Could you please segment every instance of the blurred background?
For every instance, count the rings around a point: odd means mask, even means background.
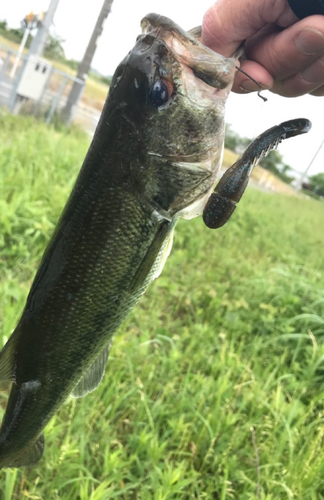
[[[190,499],[324,500],[324,318],[324,248],[323,199],[324,194],[323,99],[310,96],[288,99],[266,92],[266,104],[256,95],[231,95],[227,105],[227,133],[222,171],[234,163],[251,139],[268,128],[287,119],[305,117],[314,124],[309,134],[285,142],[255,168],[250,186],[228,224],[215,232],[206,228],[200,218],[178,223],[173,251],[160,278],[155,281],[115,337],[103,382],[95,392],[80,400],[68,400],[45,429],[46,444],[43,459],[32,469],[8,469],[0,471],[0,500],[42,499],[73,500],[140,499],[169,500]],[[186,30],[200,24],[211,0],[198,2],[142,0],[132,2],[125,0],[78,2],[70,0],[14,0],[0,5],[0,339],[3,346],[17,324],[38,265],[78,173],[96,127],[115,68],[133,46],[140,29],[140,19],[150,11],[166,15]],[[9,386],[0,385],[0,420],[6,407]]]

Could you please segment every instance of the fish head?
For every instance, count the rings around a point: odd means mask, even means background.
[[[197,28],[194,33],[186,32],[168,18],[155,14],[149,14],[141,21],[142,33],[138,38],[134,47],[118,67],[112,81],[109,98],[118,117],[124,139],[130,146],[132,152],[131,175],[138,193],[157,211],[168,218],[179,216],[190,218],[200,214],[215,182],[222,158],[224,138],[224,119],[225,103],[234,81],[236,59],[223,57],[200,43]]]

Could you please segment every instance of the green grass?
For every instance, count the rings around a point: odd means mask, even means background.
[[[276,500],[285,499],[324,500],[324,376],[323,204],[314,200],[265,194],[251,189],[247,191],[234,215],[225,227],[217,231],[208,230],[200,219],[180,222],[177,228],[174,248],[161,277],[153,284],[115,337],[104,380],[97,390],[82,400],[71,400],[64,405],[45,429],[46,445],[43,459],[34,469],[0,471],[0,500],[24,499],[63,500],[151,499],[156,500],[203,499]],[[88,145],[88,139],[78,131],[56,131],[30,119],[0,115],[0,325],[3,341],[8,338],[20,314],[39,260],[70,190]],[[1,414],[5,406],[7,390],[3,385],[0,395]]]

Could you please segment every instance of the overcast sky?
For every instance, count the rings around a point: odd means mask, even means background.
[[[300,172],[306,169],[324,137],[324,97],[317,98],[310,96],[292,99],[283,98],[270,93],[266,93],[269,102],[265,103],[255,94],[246,96],[231,94],[227,107],[227,121],[241,135],[252,138],[269,127],[288,119],[302,117],[309,118],[313,124],[312,130],[306,135],[285,141],[278,149],[290,166]],[[105,75],[112,75],[117,65],[132,47],[140,30],[140,19],[149,12],[156,12],[170,17],[184,28],[188,29],[201,24],[203,14],[213,2],[209,0],[201,0],[190,3],[186,0],[114,0],[111,12],[106,22],[92,66]],[[80,60],[84,52],[104,0],[60,0],[54,21],[54,31],[65,40],[64,46],[66,57]],[[38,13],[47,9],[50,0],[2,0],[0,8],[0,20],[6,19],[10,27],[17,27],[23,17],[31,11]],[[311,167],[310,175],[324,170],[324,146]]]

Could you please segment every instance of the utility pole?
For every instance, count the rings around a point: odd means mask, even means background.
[[[10,74],[10,78],[13,79],[15,75],[19,62],[25,46],[26,42],[33,26],[29,22],[25,29],[24,34],[19,47],[18,52],[11,70]]]
[[[36,34],[31,44],[29,51],[29,55],[35,55],[41,57],[43,53],[49,32],[50,26],[52,25],[54,16],[60,0],[51,0],[47,11],[44,17],[41,22]]]
[[[83,81],[83,85],[75,81],[72,87],[65,106],[62,112],[63,119],[66,123],[70,123],[72,119],[74,111],[80,99],[90,67],[94,55],[97,47],[97,42],[103,30],[104,23],[110,12],[113,0],[104,0],[101,10],[93,31],[84,56],[78,67],[77,78]]]
[[[21,22],[21,26],[25,28],[23,37],[20,44],[15,60],[10,73],[10,78],[13,79],[14,77],[26,43],[29,35],[32,30],[33,29],[37,27],[38,17],[33,12],[29,12]]]

